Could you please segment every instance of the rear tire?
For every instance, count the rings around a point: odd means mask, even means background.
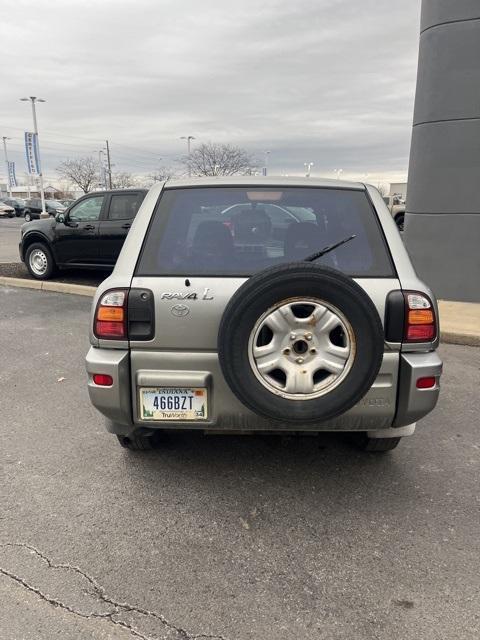
[[[405,218],[404,214],[400,214],[395,218],[395,222],[400,233],[403,233],[404,231],[404,218]]]
[[[26,222],[30,222],[32,219],[31,213],[28,211],[26,211],[24,215],[24,218]]]
[[[124,448],[129,450],[140,451],[150,450],[154,449],[158,447],[158,439],[154,435],[148,436],[137,435],[127,436],[117,435],[118,443]]]
[[[38,242],[40,243],[34,243],[28,247],[25,253],[25,263],[29,272],[35,279],[42,280],[48,280],[54,273],[56,265],[50,250],[45,244]]]
[[[395,449],[398,445],[402,437],[382,438],[371,438],[365,433],[354,434],[354,441],[357,448],[366,452],[386,452]]]

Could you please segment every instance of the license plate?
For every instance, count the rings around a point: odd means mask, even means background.
[[[183,388],[162,387],[158,388],[140,388],[140,413],[141,419],[150,421],[161,420],[173,420],[186,421],[203,420],[207,419],[207,389],[203,388]]]

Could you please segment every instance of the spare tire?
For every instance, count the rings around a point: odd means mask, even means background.
[[[251,277],[234,294],[224,312],[218,333],[218,354],[224,377],[233,392],[245,406],[258,414],[273,420],[292,423],[320,423],[340,415],[360,401],[376,379],[383,357],[384,334],[378,312],[366,292],[351,278],[336,270],[302,261],[270,268]]]

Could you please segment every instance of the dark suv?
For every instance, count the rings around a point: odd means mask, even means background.
[[[24,210],[24,216],[26,221],[28,222],[34,219],[39,219],[42,211],[42,203],[40,198],[32,198],[26,202]],[[65,206],[60,201],[52,200],[45,200],[45,208],[46,212],[53,216],[66,210]]]
[[[90,193],[79,199],[64,212],[58,213],[54,219],[43,219],[23,225],[21,229],[20,256],[25,263],[30,273],[34,278],[44,280],[50,278],[57,267],[64,268],[73,267],[113,269],[114,265],[132,222],[146,194],[144,188]]]

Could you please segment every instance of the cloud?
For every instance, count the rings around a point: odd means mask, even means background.
[[[230,142],[244,146],[257,155],[261,165],[264,151],[269,149],[271,170],[301,173],[304,161],[314,161],[315,173],[325,174],[338,167],[351,174],[366,172],[401,174],[407,168],[416,73],[420,3],[414,0],[397,3],[367,0],[357,4],[346,0],[298,0],[294,3],[283,0],[237,0],[159,0],[46,1],[4,0],[0,33],[2,41],[2,135],[11,136],[11,156],[23,167],[22,131],[32,128],[28,104],[17,101],[24,95],[40,95],[49,101],[38,108],[40,138],[45,171],[51,173],[63,158],[97,152],[107,137],[111,142],[113,159],[119,169],[141,173],[176,160],[186,151],[180,135],[192,134],[200,141]]]

